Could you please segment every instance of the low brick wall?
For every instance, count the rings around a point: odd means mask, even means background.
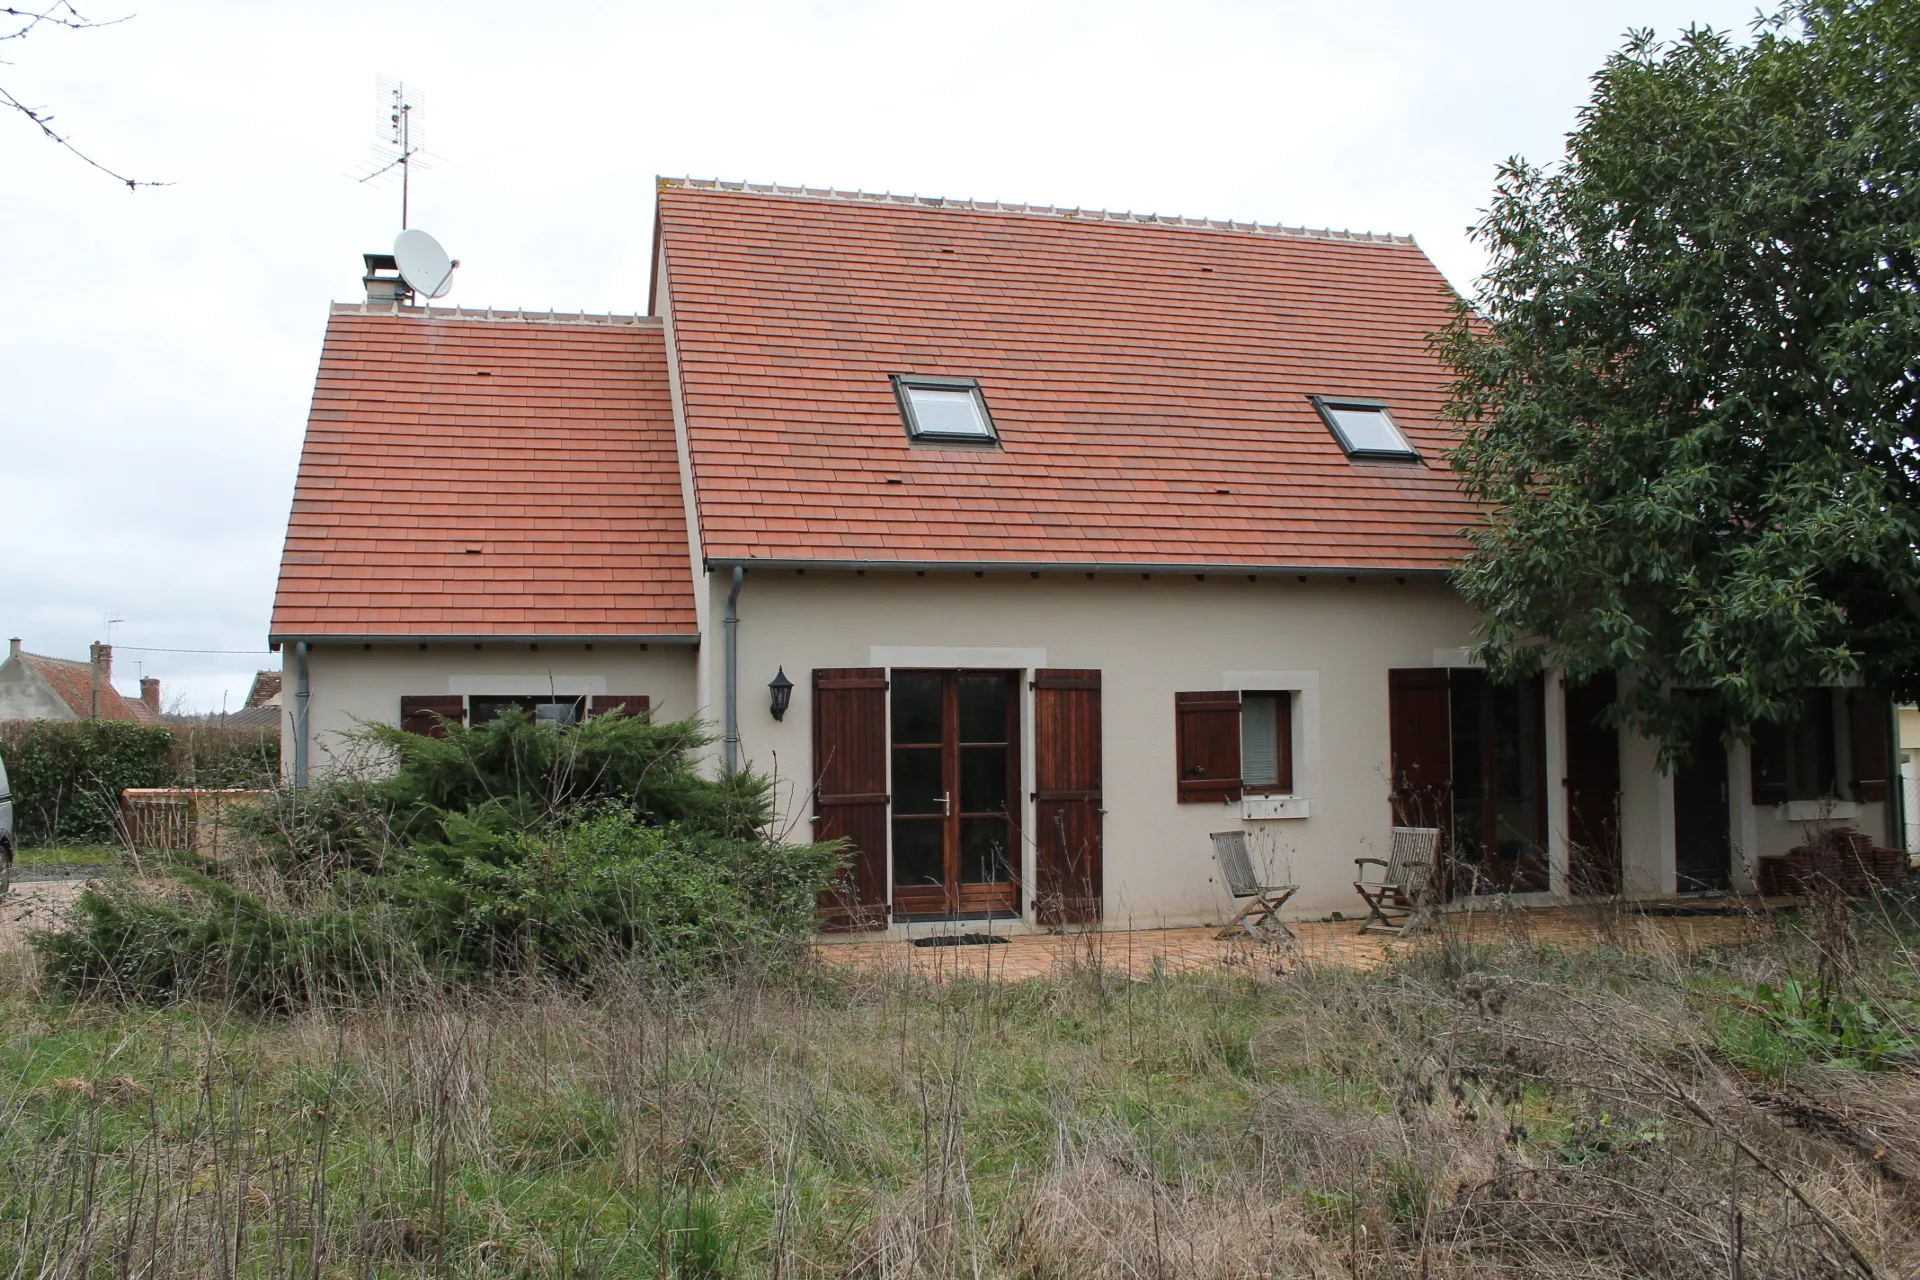
[[[224,857],[233,808],[261,801],[273,794],[267,791],[236,789],[130,788],[121,793],[121,825],[123,841],[132,853],[193,851],[208,859]]]

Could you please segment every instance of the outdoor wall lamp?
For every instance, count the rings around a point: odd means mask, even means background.
[[[784,673],[784,669],[782,665],[773,680],[769,682],[771,714],[776,721],[782,721],[789,706],[794,683]]]

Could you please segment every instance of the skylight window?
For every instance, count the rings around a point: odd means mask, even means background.
[[[973,379],[896,375],[893,379],[904,422],[910,437],[916,440],[992,444],[998,441],[983,395]]]
[[[1386,406],[1378,401],[1335,400],[1314,396],[1311,400],[1340,445],[1350,458],[1416,461],[1420,457],[1393,420]]]

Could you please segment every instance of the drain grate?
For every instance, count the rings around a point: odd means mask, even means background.
[[[1008,940],[1006,937],[980,933],[961,933],[922,938],[912,940],[912,945],[919,947],[944,947],[998,944],[1006,944]]]

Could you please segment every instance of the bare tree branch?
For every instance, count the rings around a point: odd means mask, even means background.
[[[17,30],[0,35],[0,41],[23,38],[40,25],[55,25],[72,29],[89,29],[114,25],[130,20],[133,14],[103,21],[86,20],[67,0],[62,0],[39,12],[8,7],[0,8],[0,15],[18,21],[22,24]]]
[[[102,21],[87,20],[68,0],[57,0],[42,10],[27,10],[8,7],[0,8],[0,16],[19,24],[11,31],[0,31],[0,42],[22,39],[44,24],[74,30],[84,30],[116,25],[130,19],[133,15]],[[67,138],[52,128],[52,116],[40,109],[29,106],[0,86],[0,106],[9,107],[23,115],[47,137],[87,164],[123,184],[130,190],[145,187],[174,185],[170,183],[133,180],[107,167],[80,150]]]

